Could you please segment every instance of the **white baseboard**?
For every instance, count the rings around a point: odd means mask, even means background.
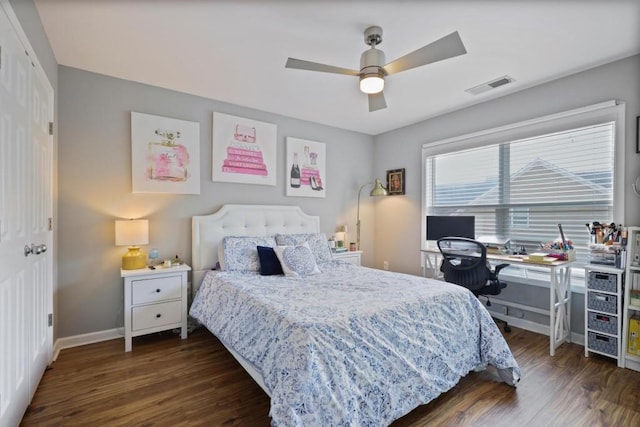
[[[64,349],[115,339],[121,338],[125,335],[121,327],[109,330],[101,331],[62,338],[57,339],[54,344],[53,353],[53,362],[57,359],[60,351]],[[549,326],[523,319],[488,310],[491,315],[498,319],[507,321],[511,325],[526,330],[544,335],[549,336]],[[580,345],[584,345],[584,335],[575,333],[571,333],[571,338],[572,342]]]
[[[57,359],[60,351],[64,349],[90,344],[124,337],[121,327],[114,329],[72,336],[57,339],[54,344],[53,361]]]

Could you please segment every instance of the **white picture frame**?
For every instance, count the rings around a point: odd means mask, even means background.
[[[253,184],[275,186],[277,181],[276,154],[277,125],[221,113],[213,112],[212,141],[212,181],[234,183]]]
[[[326,152],[325,143],[292,137],[286,137],[286,181],[285,185],[286,189],[286,196],[297,197],[311,197],[322,198],[326,197],[327,180],[326,169]]]
[[[132,193],[161,193],[200,194],[200,123],[135,112],[131,112],[132,175]]]

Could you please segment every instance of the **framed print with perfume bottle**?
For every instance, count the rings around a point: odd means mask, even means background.
[[[325,144],[320,142],[313,141],[290,137],[286,138],[286,196],[301,197],[318,197],[322,198],[326,197],[326,165]]]
[[[200,134],[199,123],[135,112],[131,112],[132,164],[132,193],[167,193],[200,194],[200,160],[199,156],[200,140]]]

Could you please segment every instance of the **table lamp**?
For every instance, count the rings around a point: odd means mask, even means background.
[[[148,245],[148,220],[142,219],[132,220],[116,220],[115,229],[115,238],[117,246],[129,246],[128,252],[123,255],[122,260],[122,270],[128,270],[141,269],[146,267],[147,255],[141,251],[139,245]]]
[[[384,196],[388,195],[387,191],[380,181],[380,179],[376,178],[374,183],[374,187],[371,191],[369,195],[373,197]],[[359,211],[361,191],[368,185],[371,185],[370,181],[369,183],[363,184],[360,188],[358,193],[357,214],[357,250],[360,250],[360,222]]]
[[[346,225],[342,225],[337,227],[336,237],[340,240],[346,243],[346,235],[348,231],[348,226]]]

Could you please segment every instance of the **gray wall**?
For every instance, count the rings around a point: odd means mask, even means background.
[[[568,110],[613,99],[618,99],[626,102],[625,199],[624,224],[629,225],[640,225],[640,199],[633,194],[631,186],[640,172],[639,156],[636,152],[636,118],[640,113],[640,55],[631,57],[514,93],[507,96],[389,132],[375,137],[375,174],[382,175],[388,169],[406,168],[406,196],[386,197],[375,204],[375,265],[387,260],[391,270],[416,274],[420,274],[422,180],[421,173],[421,149],[423,144]],[[548,309],[548,294],[538,288],[526,289],[512,284],[501,298]],[[582,295],[574,295],[572,331],[583,332],[584,310]],[[524,316],[538,322],[536,316]]]
[[[306,213],[321,216],[321,229],[330,236],[339,224],[347,224],[352,231],[347,239],[355,240],[356,204],[358,187],[372,178],[373,140],[371,136],[306,122],[164,89],[66,67],[59,66],[59,85],[60,146],[59,155],[59,269],[58,336],[62,337],[122,327],[122,281],[119,275],[120,259],[126,249],[114,244],[114,219],[142,216],[150,221],[150,247],[159,248],[160,258],[178,256],[191,260],[191,216],[211,213],[228,203],[300,205]],[[130,111],[141,112],[200,123],[201,195],[131,194],[131,144]],[[212,115],[214,111],[277,124],[277,186],[267,186],[211,182]],[[285,197],[285,139],[287,135],[326,143],[327,160],[326,198]],[[373,203],[367,196],[361,204],[363,263],[370,266],[373,259]]]
[[[386,259],[393,271],[420,274],[421,188],[421,144],[617,98],[627,102],[625,217],[626,224],[640,224],[639,199],[632,194],[631,185],[640,173],[640,166],[635,153],[635,116],[640,115],[640,55],[550,82],[491,101],[374,137],[301,121],[149,86],[58,66],[32,0],[9,0],[55,91],[56,109],[54,180],[57,189],[54,210],[54,235],[59,247],[53,253],[57,270],[54,286],[57,338],[115,328],[122,325],[122,285],[118,270],[123,249],[114,246],[114,220],[138,211],[150,220],[150,247],[157,247],[163,257],[177,254],[190,260],[190,216],[214,212],[225,203],[297,204],[309,213],[321,216],[321,229],[330,234],[338,224],[348,224],[351,231],[348,241],[355,238],[355,202],[359,186],[376,176],[385,181],[385,170],[406,167],[407,195],[373,200],[363,196],[361,210],[364,265],[380,267]],[[278,165],[285,164],[284,137],[294,136],[327,143],[328,186],[326,199],[289,198],[284,196],[285,171],[280,169],[276,188],[211,182],[211,114],[216,111],[278,124]],[[199,122],[201,131],[201,192],[200,196],[131,194],[130,119],[131,110]],[[501,298],[544,307],[548,306],[548,295],[537,288],[512,284]],[[582,332],[583,297],[575,294],[573,330]],[[532,315],[534,321],[545,322]]]

